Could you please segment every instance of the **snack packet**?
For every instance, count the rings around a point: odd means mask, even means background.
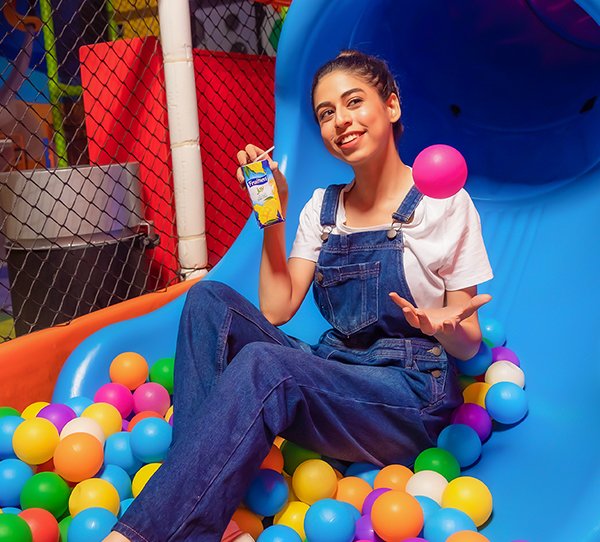
[[[284,222],[276,183],[269,165],[268,160],[262,160],[242,166],[242,171],[251,200],[253,208],[258,224],[261,229],[274,224]]]

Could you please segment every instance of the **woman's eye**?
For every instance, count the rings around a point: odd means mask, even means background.
[[[359,98],[352,98],[348,103],[348,105],[352,106],[358,104],[362,102],[363,101]]]
[[[324,110],[320,113],[319,118],[321,121],[325,119],[326,117],[332,113],[332,110],[330,109],[326,110]]]

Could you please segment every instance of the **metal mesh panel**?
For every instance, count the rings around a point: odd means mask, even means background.
[[[159,31],[157,0],[5,0],[0,15],[0,342],[25,333],[70,321],[75,317],[179,281],[171,157]],[[235,180],[235,151],[250,141],[269,147],[272,143],[274,111],[273,90],[274,60],[279,34],[288,8],[261,1],[190,0],[203,167],[209,268],[227,251],[250,215],[250,204]]]

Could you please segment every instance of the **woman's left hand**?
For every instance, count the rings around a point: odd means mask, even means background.
[[[466,303],[458,305],[447,306],[440,308],[416,308],[408,301],[400,296],[395,292],[391,292],[388,296],[403,310],[406,320],[411,326],[421,330],[425,334],[431,336],[439,333],[452,334],[456,329],[460,322],[468,318],[480,308],[491,300],[490,294],[480,294],[473,297]]]

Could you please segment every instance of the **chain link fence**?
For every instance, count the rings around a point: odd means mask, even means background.
[[[73,318],[179,281],[176,231],[164,77],[160,44],[157,0],[4,0],[0,17],[0,341],[68,321]],[[235,180],[235,151],[249,141],[269,147],[273,137],[274,107],[274,58],[288,2],[190,0],[204,183],[209,268],[215,265],[235,239],[250,214],[250,204]]]

